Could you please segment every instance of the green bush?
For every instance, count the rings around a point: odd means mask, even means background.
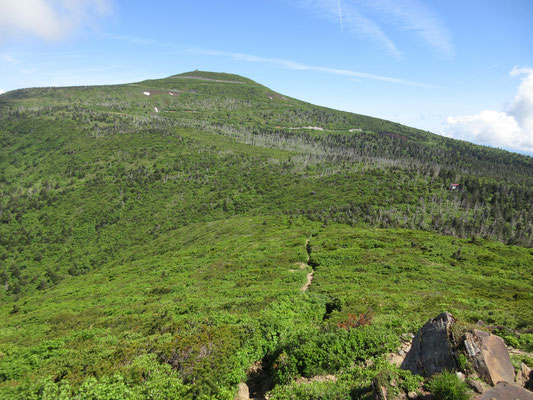
[[[467,384],[459,379],[454,373],[448,372],[444,372],[434,376],[429,383],[429,390],[434,396],[436,400],[469,400],[471,397],[471,393],[467,386]]]
[[[403,370],[398,368],[397,372],[400,379],[400,387],[406,392],[418,392],[423,381],[423,377],[419,375],[415,375],[411,373],[411,372],[407,370]]]
[[[340,370],[350,368],[356,361],[362,361],[379,356],[394,349],[397,344],[397,337],[389,331],[373,326],[367,326],[347,330],[343,329],[325,330],[309,330],[295,336],[279,350],[278,358],[285,362],[273,364],[274,375],[282,377],[289,373],[293,374],[297,372],[303,376],[309,377],[326,373],[334,373]],[[280,371],[276,370],[281,367]]]
[[[270,395],[269,399],[274,400],[348,400],[352,399],[350,392],[350,386],[344,383],[326,382],[313,382],[311,383],[297,384],[285,386],[276,386]]]
[[[458,364],[461,371],[468,374],[472,372],[473,371],[473,367],[471,363],[468,359],[465,354],[460,354],[457,358]]]
[[[533,352],[533,334],[531,333],[522,333],[524,334],[520,334],[519,340],[521,349],[528,352]]]
[[[297,360],[293,355],[288,355],[284,350],[277,358],[273,364],[272,368],[272,372],[273,380],[276,385],[284,385],[288,384],[298,375]]]

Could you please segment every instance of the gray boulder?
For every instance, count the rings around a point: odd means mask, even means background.
[[[514,370],[507,348],[503,340],[499,337],[483,331],[474,330],[465,334],[465,348],[468,356],[474,368],[481,378],[491,385],[495,385],[500,382],[514,382],[515,377]]]
[[[412,346],[401,366],[402,369],[408,370],[415,374],[421,375],[425,377],[429,377],[445,370],[453,370],[457,368],[454,352],[454,346],[451,328],[455,322],[451,314],[447,313],[443,313],[433,319],[428,321],[418,332],[413,339]]]

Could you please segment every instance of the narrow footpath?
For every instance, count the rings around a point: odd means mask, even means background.
[[[313,280],[314,274],[314,269],[312,269],[307,275],[307,279],[305,284],[301,287],[301,291],[305,292],[306,291],[307,291]],[[302,265],[305,267],[310,267],[312,268],[309,264],[311,252],[311,247],[308,239],[307,238],[306,243],[307,260],[305,264]]]

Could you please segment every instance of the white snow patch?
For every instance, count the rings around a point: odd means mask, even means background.
[[[272,96],[268,96],[269,98],[269,99],[273,100],[273,97]]]
[[[158,108],[156,107],[154,107],[155,112],[159,112]]]
[[[362,132],[362,129],[360,128],[352,128],[354,129],[349,129],[349,132]]]
[[[325,128],[314,126],[305,126],[303,127],[290,127],[287,129],[307,129],[312,130],[323,131],[324,129]]]
[[[143,95],[150,96],[151,93],[146,91],[142,93],[145,94]]]
[[[169,95],[173,96],[175,95],[171,92],[169,92]]]

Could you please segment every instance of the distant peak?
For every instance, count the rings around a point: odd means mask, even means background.
[[[218,81],[222,82],[245,83],[255,83],[251,80],[238,75],[226,73],[211,72],[207,71],[194,70],[194,71],[187,72],[180,74],[174,75],[171,77],[178,78],[187,78],[205,80]]]

